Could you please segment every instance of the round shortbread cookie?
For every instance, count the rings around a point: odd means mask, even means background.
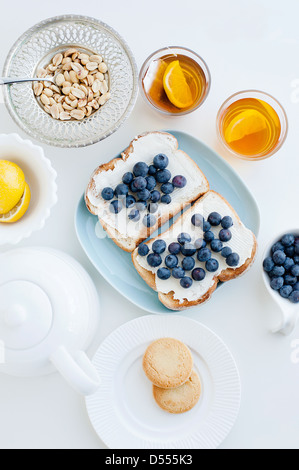
[[[179,387],[187,381],[190,376],[193,366],[193,359],[190,351],[186,345],[180,341],[172,338],[162,338],[152,343],[147,349],[143,358],[143,368],[146,375],[153,384],[161,388],[168,389]]]
[[[201,383],[199,377],[193,370],[188,380],[184,384],[177,388],[173,389],[162,389],[154,385],[153,388],[153,394],[156,401],[160,408],[170,413],[177,414],[186,412],[192,409],[198,402],[201,395]]]

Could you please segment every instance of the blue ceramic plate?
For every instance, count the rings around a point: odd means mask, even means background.
[[[121,250],[111,239],[103,236],[103,231],[96,216],[91,215],[85,205],[83,196],[79,203],[75,220],[77,236],[86,254],[99,273],[120,293],[129,300],[142,309],[157,314],[174,313],[159,302],[157,294],[144,282],[135,269],[131,261],[131,255]],[[179,147],[187,153],[198,165],[209,180],[211,188],[223,195],[234,208],[245,225],[258,235],[260,223],[259,210],[255,200],[246,186],[235,171],[219,156],[207,146],[195,138],[183,132],[175,131],[168,131],[178,139]]]

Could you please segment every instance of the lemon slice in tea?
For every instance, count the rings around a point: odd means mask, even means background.
[[[231,143],[242,139],[247,136],[261,132],[267,129],[267,123],[265,119],[262,114],[255,110],[246,110],[236,116],[230,123],[227,128],[225,132],[225,139],[227,143]]]
[[[192,106],[194,100],[190,87],[187,82],[183,69],[182,69],[178,60],[177,60],[170,63],[167,68],[164,74],[163,81],[163,86],[169,100],[172,104],[178,108],[183,109]]]

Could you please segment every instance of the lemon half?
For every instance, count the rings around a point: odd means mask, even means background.
[[[30,202],[31,196],[30,189],[27,183],[25,183],[25,187],[24,192],[19,201],[13,208],[12,210],[11,210],[7,213],[0,215],[0,223],[12,223],[16,222],[22,218],[28,209]]]
[[[12,210],[20,201],[24,193],[25,187],[25,177],[23,172],[19,166],[12,162],[5,160],[0,160],[0,215],[6,214]]]

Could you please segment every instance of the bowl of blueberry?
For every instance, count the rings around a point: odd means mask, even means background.
[[[276,237],[268,246],[265,252],[263,263],[263,276],[266,288],[280,308],[282,319],[279,326],[273,331],[289,334],[294,330],[298,318],[299,308],[299,229],[295,229],[284,233]]]

